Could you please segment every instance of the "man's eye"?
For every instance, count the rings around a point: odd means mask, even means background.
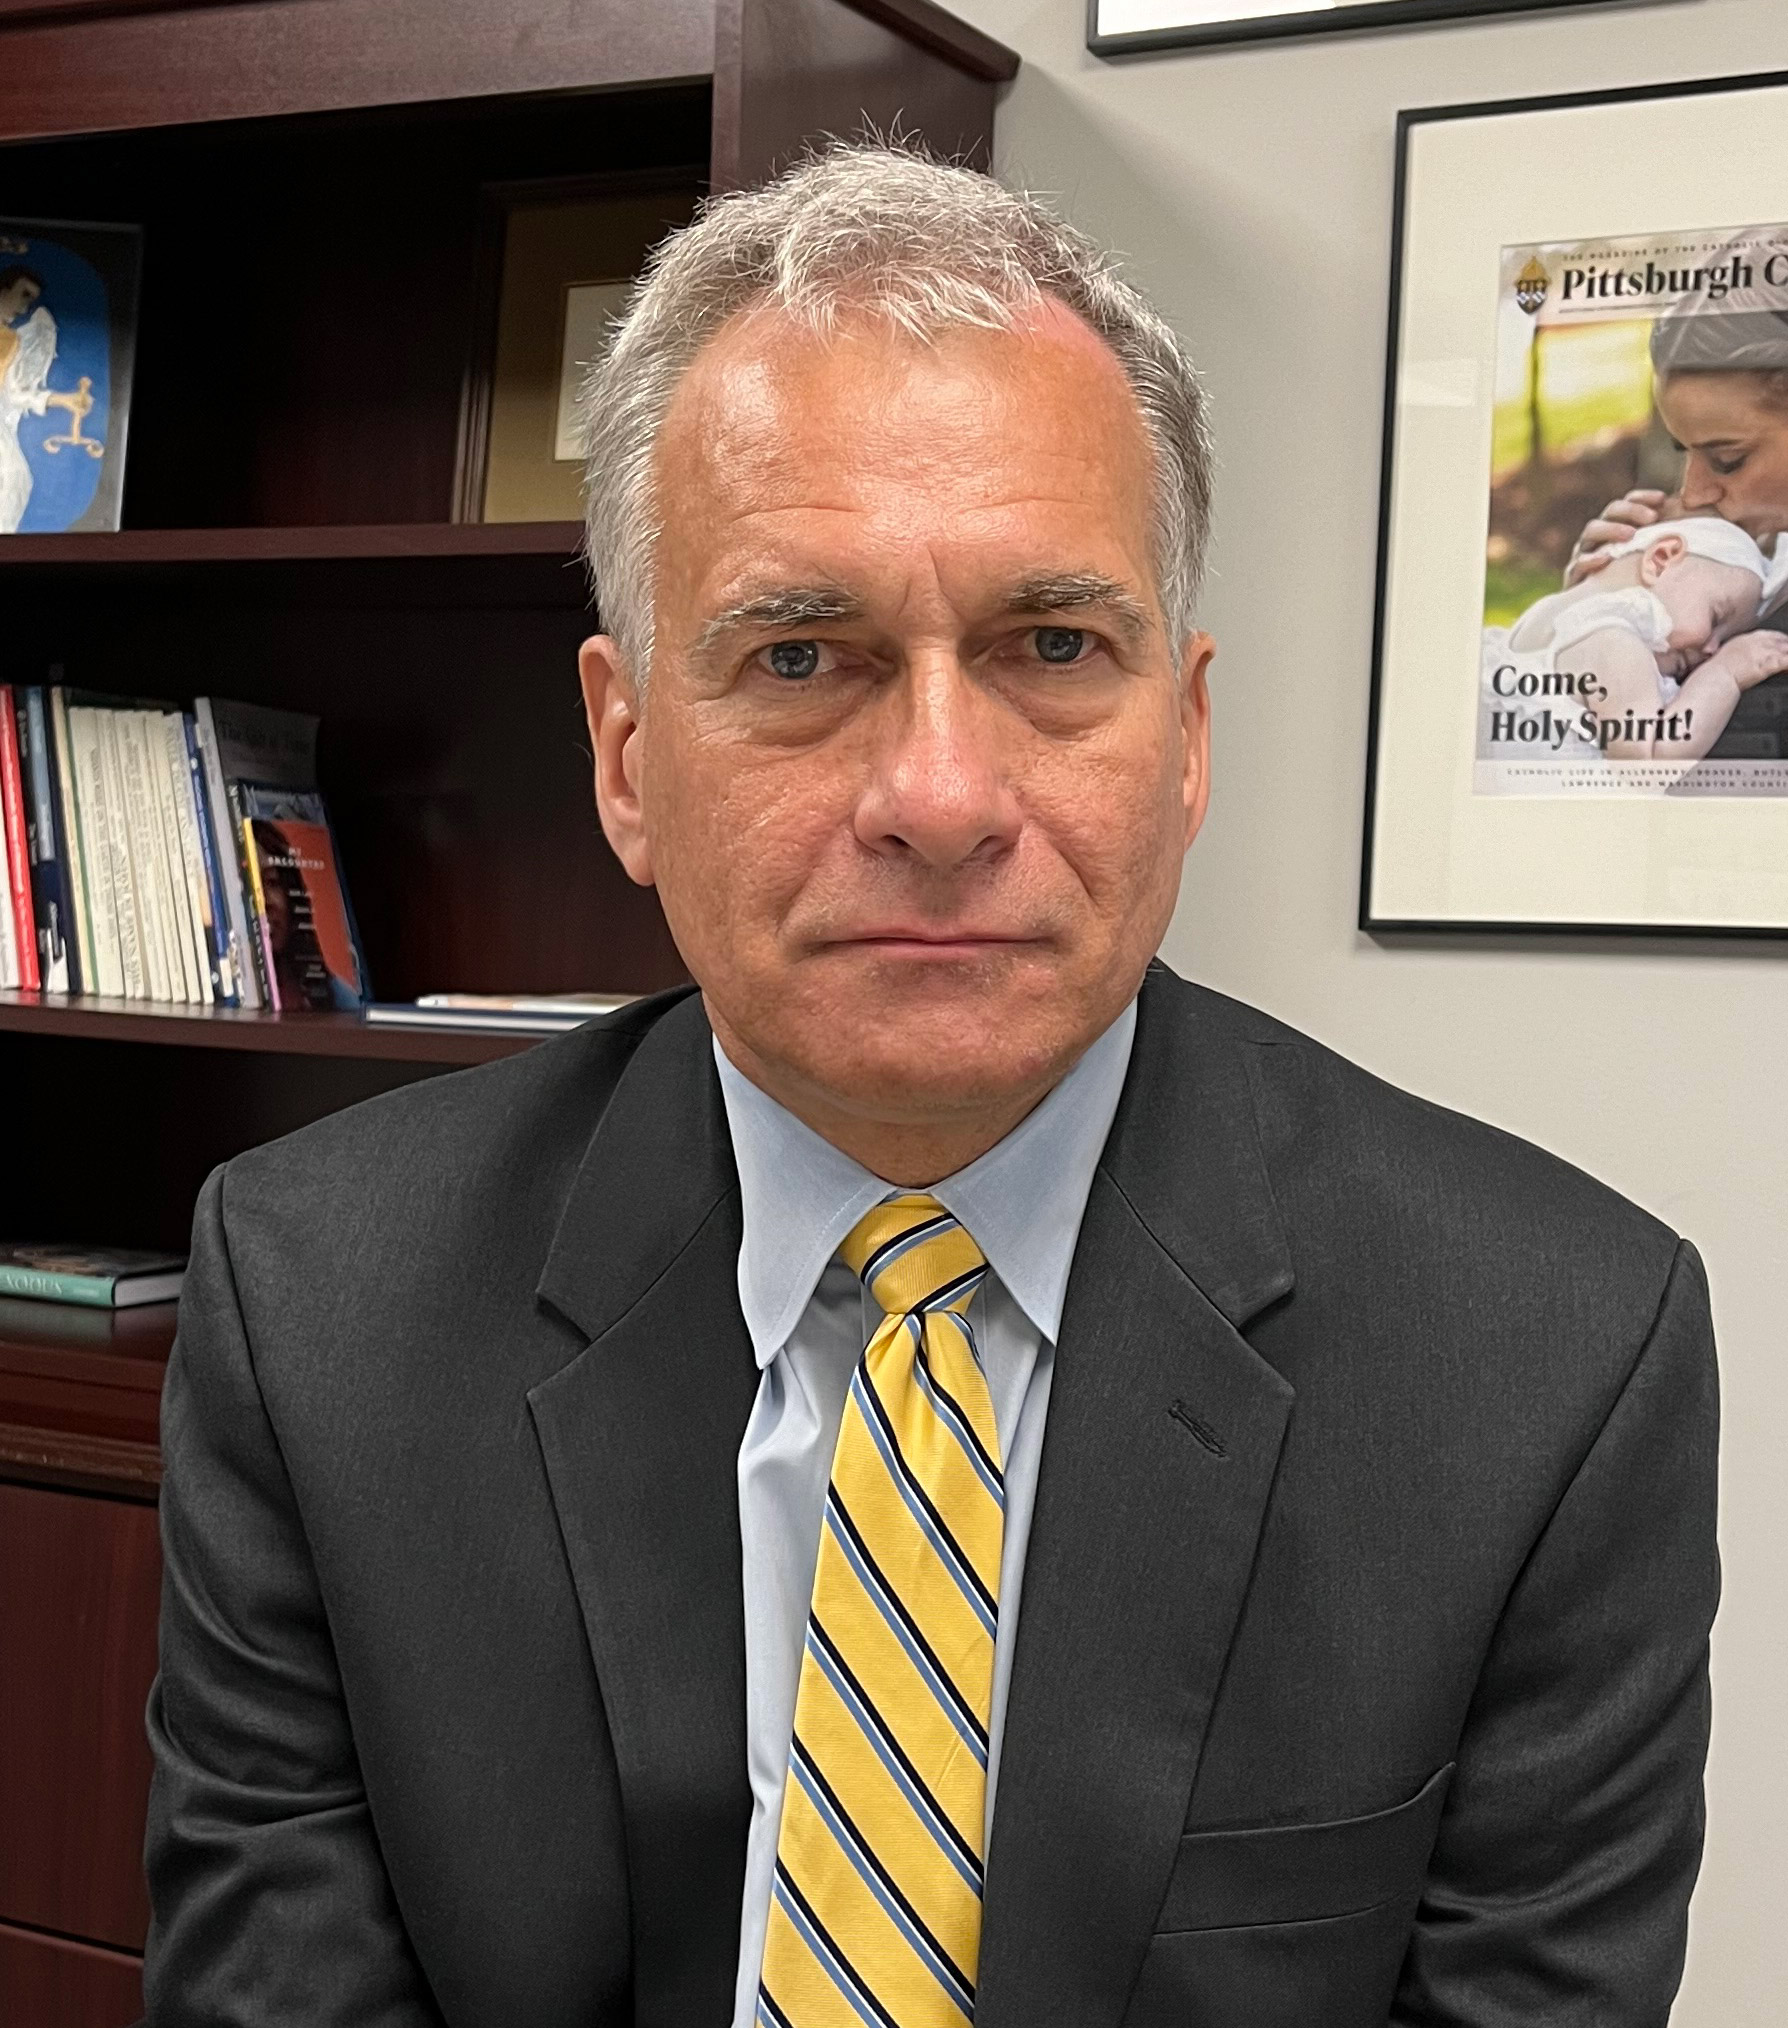
[[[765,661],[771,672],[778,677],[790,681],[800,681],[811,678],[819,671],[821,656],[820,644],[806,640],[788,640],[774,643],[765,652]]]
[[[1046,663],[1061,665],[1074,663],[1080,659],[1086,648],[1089,636],[1085,630],[1057,627],[1042,627],[1034,631],[1034,643],[1039,659]]]

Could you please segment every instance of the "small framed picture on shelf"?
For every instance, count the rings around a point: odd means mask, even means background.
[[[141,230],[133,226],[0,219],[0,535],[117,530],[119,523],[141,264]]]
[[[1372,931],[1470,930],[1785,935],[1788,921],[1788,74],[1404,113],[1400,135],[1361,926]]]
[[[698,170],[679,175],[662,173],[490,186],[484,194],[476,330],[462,400],[456,519],[474,522],[567,521],[582,515],[582,455],[576,403],[583,377],[654,244],[671,228],[687,222],[696,204]]]
[[[1109,57],[1144,53],[1153,50],[1321,35],[1358,29],[1388,29],[1452,21],[1462,22],[1541,9],[1555,13],[1575,8],[1616,4],[1616,0],[1088,0],[1088,47],[1096,54]]]

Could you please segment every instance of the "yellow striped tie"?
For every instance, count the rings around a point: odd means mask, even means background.
[[[984,1807],[1004,1501],[997,1426],[966,1310],[987,1264],[965,1230],[931,1196],[905,1195],[879,1206],[858,1223],[840,1250],[885,1313],[852,1377],[834,1455],[799,1684],[757,2011],[758,2028],[957,2028],[972,2021],[980,1935]]]

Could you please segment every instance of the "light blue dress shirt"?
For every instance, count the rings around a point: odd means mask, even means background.
[[[762,1377],[738,1458],[746,1659],[747,1747],[753,1807],[747,1848],[734,2028],[753,2028],[800,1665],[826,1491],[848,1383],[881,1313],[836,1250],[864,1212],[897,1192],[802,1123],[737,1071],[716,1043],[715,1053],[740,1181],[743,1219],[738,1292]],[[997,1146],[931,1190],[978,1243],[991,1269],[970,1306],[1000,1440],[1006,1497],[987,1783],[987,1828],[991,1829],[1015,1631],[1062,1305],[1085,1204],[1127,1073],[1136,1019],[1133,1002],[1048,1097]]]

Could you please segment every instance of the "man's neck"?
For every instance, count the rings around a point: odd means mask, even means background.
[[[1058,1074],[1029,1089],[1003,1094],[997,1103],[924,1118],[886,1117],[840,1104],[820,1089],[767,1063],[718,1020],[709,1007],[710,1020],[722,1050],[740,1073],[807,1127],[876,1176],[899,1188],[922,1189],[962,1170],[1010,1134],[1061,1081]]]

